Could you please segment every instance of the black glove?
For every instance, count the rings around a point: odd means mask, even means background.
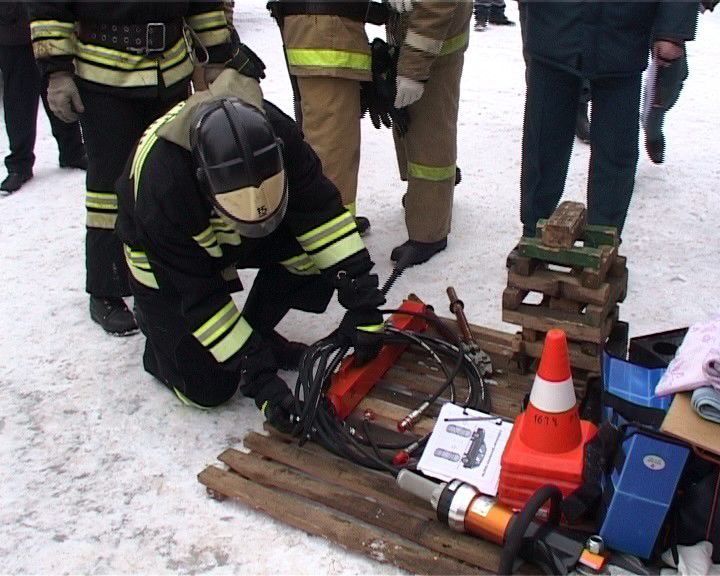
[[[361,96],[363,114],[368,110],[373,124],[378,129],[382,125],[389,126],[393,125],[401,136],[406,133],[409,121],[409,115],[407,109],[398,109],[394,107],[396,92],[397,60],[397,49],[390,46],[380,38],[375,38],[370,45],[371,49],[372,69],[372,83],[363,85]]]
[[[382,348],[384,341],[384,327],[382,314],[376,309],[363,309],[361,310],[348,310],[342,320],[337,333],[342,343],[353,347],[355,352],[355,366],[362,366],[376,357]]]
[[[236,70],[242,74],[255,79],[259,81],[266,76],[264,71],[266,67],[263,61],[257,55],[254,51],[240,41],[237,31],[233,29],[231,37],[231,47],[233,56],[225,65],[226,68],[231,68]]]
[[[286,391],[282,394],[275,395],[268,400],[264,401],[260,408],[268,423],[274,427],[278,431],[288,434],[292,433],[297,417],[295,398],[286,387]],[[277,376],[275,377],[280,380]]]
[[[371,309],[375,309],[382,305],[386,302],[385,297],[379,289],[379,280],[377,274],[364,274],[356,278],[351,278],[346,272],[341,270],[336,276],[335,285],[338,291],[338,301],[346,310]]]

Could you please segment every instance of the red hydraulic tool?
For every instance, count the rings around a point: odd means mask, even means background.
[[[337,415],[344,420],[382,377],[390,369],[407,347],[407,344],[386,344],[375,359],[361,367],[354,367],[354,355],[349,356],[343,360],[337,372],[332,376],[331,385],[327,392],[326,396],[333,406]],[[423,332],[427,327],[427,322],[420,316],[400,313],[404,310],[417,314],[426,314],[426,307],[423,303],[409,300],[405,300],[399,310],[391,316],[388,322],[398,330],[404,331]]]

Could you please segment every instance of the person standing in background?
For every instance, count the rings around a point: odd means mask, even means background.
[[[47,83],[42,81],[33,55],[27,9],[23,2],[0,2],[0,69],[2,73],[4,114],[10,152],[5,159],[8,174],[0,185],[0,193],[9,194],[19,190],[33,175],[38,103],[40,95],[49,119],[53,136],[57,140],[60,167],[86,169],[87,163],[79,123],[66,124],[54,116],[47,104]]]
[[[516,23],[508,19],[505,13],[506,5],[505,0],[474,0],[475,31],[484,31],[488,24],[507,26],[514,26]]]

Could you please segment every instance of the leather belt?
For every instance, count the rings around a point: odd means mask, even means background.
[[[118,23],[92,23],[82,22],[79,28],[78,37],[80,41],[149,57],[158,57],[167,49],[175,44],[183,35],[183,20],[175,20],[170,22],[152,22],[140,24]]]

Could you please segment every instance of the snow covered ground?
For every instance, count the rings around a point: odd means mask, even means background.
[[[287,527],[238,505],[209,500],[195,476],[227,446],[238,445],[247,430],[261,430],[261,417],[252,402],[239,397],[209,414],[186,408],[141,369],[142,336],[121,339],[108,337],[89,320],[84,283],[84,174],[58,169],[55,144],[42,111],[34,179],[13,196],[0,200],[0,269],[3,279],[0,301],[0,573],[115,573],[394,574],[400,571],[346,552],[331,544]],[[720,14],[703,15],[697,41],[689,45],[691,74],[680,102],[667,118],[667,161],[656,167],[642,154],[622,248],[631,269],[629,296],[620,311],[634,335],[674,328],[706,317],[719,309],[720,263],[718,241],[720,167],[718,163]],[[412,290],[442,311],[446,305],[445,287],[452,283],[465,302],[470,321],[502,329],[500,299],[505,279],[505,256],[519,239],[519,166],[524,84],[518,27],[472,34],[463,81],[459,161],[465,177],[456,192],[454,221],[448,249],[428,265],[407,271],[390,294],[391,304]],[[406,239],[391,134],[365,124],[358,211],[370,217],[374,228],[366,240],[382,278],[390,274],[389,250]],[[264,10],[265,0],[238,1],[236,19],[242,39],[256,50],[268,65],[268,78],[262,83],[267,97],[291,112],[291,97],[277,29]],[[290,339],[316,339],[331,330],[342,313],[336,303],[325,317],[291,314],[280,327]],[[566,197],[583,200],[589,150],[578,144],[573,156]],[[8,152],[4,129],[0,135],[0,156]],[[515,3],[510,3],[508,14],[516,20]]]

